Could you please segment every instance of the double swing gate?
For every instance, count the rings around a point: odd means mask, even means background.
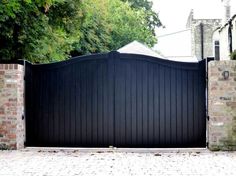
[[[192,63],[176,62],[147,56],[130,54],[121,54],[117,52],[109,52],[111,53],[78,57],[65,61],[57,63],[32,65],[26,62],[25,83],[26,127],[26,146],[33,146],[81,147],[106,147],[110,146],[121,147],[204,147],[206,144],[206,98],[205,65],[204,61],[197,63]]]

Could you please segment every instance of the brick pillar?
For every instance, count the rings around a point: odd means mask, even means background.
[[[209,64],[209,81],[208,85],[209,91],[209,99],[208,103],[209,107],[209,148],[212,150],[236,150],[236,61],[211,61]]]
[[[24,110],[24,101],[23,96],[24,82],[23,80],[24,70],[22,65],[14,64],[0,64],[0,149],[20,149],[24,147],[25,131],[25,127],[24,129],[25,123],[23,119],[22,121],[22,117]]]

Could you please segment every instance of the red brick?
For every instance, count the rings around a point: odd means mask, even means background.
[[[211,91],[216,90],[217,90],[217,89],[216,85],[215,87],[211,87]]]
[[[9,134],[7,135],[9,139],[16,139],[16,134]]]
[[[16,102],[17,100],[17,98],[9,98],[8,101],[11,102]]]
[[[14,124],[10,126],[12,129],[16,128],[17,125]]]
[[[14,69],[18,69],[18,64],[14,64]]]
[[[12,144],[10,146],[11,149],[16,149],[17,148],[16,143]]]
[[[5,143],[9,143],[9,141],[11,140],[7,139],[4,138],[0,140],[1,142]]]
[[[15,84],[7,84],[6,87],[9,88],[16,88],[18,86]]]
[[[6,130],[1,127],[1,124],[0,126],[0,134],[6,134]]]
[[[8,125],[12,123],[9,121],[4,120],[3,122],[2,120],[2,125]]]
[[[227,102],[226,105],[231,107],[236,108],[236,102]]]

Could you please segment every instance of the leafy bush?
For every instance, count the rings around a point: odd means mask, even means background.
[[[236,60],[236,50],[234,50],[230,55],[231,60]]]

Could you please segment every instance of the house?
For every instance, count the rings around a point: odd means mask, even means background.
[[[118,52],[122,53],[135,54],[146,55],[154,57],[163,58],[165,57],[161,55],[156,52],[147,46],[137,41],[134,41],[130,43],[117,50]]]
[[[130,43],[117,50],[117,51],[121,53],[136,54],[149,56],[156,57],[162,59],[174,61],[183,62],[198,62],[198,60],[194,57],[167,57],[161,54],[160,54],[147,46],[137,41],[134,41]]]
[[[232,9],[236,10],[236,4],[234,1],[233,5],[233,7],[230,1],[231,0],[222,0],[222,2],[225,12],[222,20],[222,24],[217,28],[215,30],[213,34],[213,41],[214,55],[216,60],[230,60],[230,55],[235,49],[236,51],[236,15],[235,13],[232,17],[231,13],[231,9]]]
[[[171,33],[165,34],[158,36],[157,35],[158,41],[158,42],[154,47],[155,50],[159,51],[167,58],[171,60],[174,60],[186,62],[197,62],[198,60],[194,57],[192,57],[191,52],[191,29],[183,29],[185,30],[178,31]]]
[[[201,60],[208,57],[214,56],[214,51],[212,46],[213,36],[215,29],[220,26],[221,22],[221,19],[195,19],[193,10],[191,10],[187,22],[186,27],[191,29],[191,52],[192,56],[194,56],[198,58],[198,60]]]
[[[186,25],[186,29],[172,33],[173,34],[167,34],[162,36],[158,36],[158,43],[155,47],[155,49],[159,50],[162,54],[164,54],[166,58],[173,58],[184,61],[199,61],[210,56],[214,56],[214,51],[212,47],[213,34],[215,30],[221,23],[221,19],[198,19],[194,17],[194,12],[192,9],[188,17]]]

